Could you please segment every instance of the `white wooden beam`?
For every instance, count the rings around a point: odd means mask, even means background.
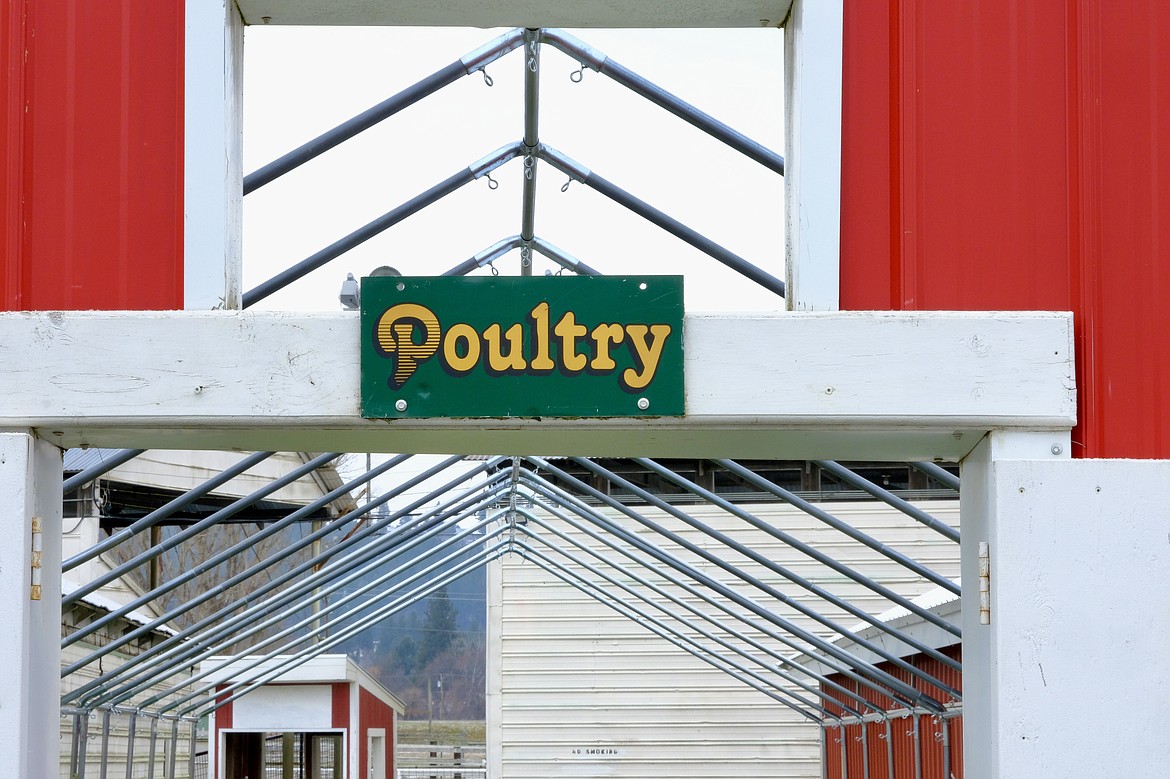
[[[384,0],[236,0],[248,24],[299,25],[365,25],[501,27],[592,27],[597,28],[648,27],[758,27],[764,22],[775,26],[785,18],[791,0],[639,0],[635,2],[615,2],[611,0],[563,0],[559,2],[544,0],[397,0],[391,3]]]
[[[33,312],[0,315],[0,426],[33,428],[58,445],[131,446],[138,448],[263,448],[298,451],[360,451],[677,456],[960,458],[991,428],[1067,429],[1075,422],[1071,315],[1054,313],[820,313],[764,315],[688,315],[684,323],[687,416],[655,419],[457,419],[367,420],[360,418],[359,323],[357,313],[213,312]]]

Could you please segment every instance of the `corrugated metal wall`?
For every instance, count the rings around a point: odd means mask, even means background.
[[[488,596],[503,609],[492,609],[489,678],[498,673],[499,695],[489,695],[490,740],[498,739],[503,775],[512,779],[553,776],[600,777],[820,777],[819,726],[691,656],[513,554],[500,562],[500,590]],[[748,507],[752,512],[907,595],[915,595],[933,588],[895,564],[787,506],[772,504]],[[958,547],[901,515],[870,504],[829,504],[836,515],[948,576],[958,576]],[[875,614],[889,605],[868,590],[708,505],[690,512],[822,586]],[[647,510],[647,515],[709,549],[724,548],[659,512]],[[805,627],[826,631],[743,584],[734,587]],[[858,621],[786,584],[779,587],[851,627]],[[767,581],[778,585],[779,576],[728,551],[725,558]],[[941,502],[928,506],[938,517],[957,525],[958,502]],[[710,563],[695,561],[700,570],[728,581]],[[658,536],[641,529],[638,535],[651,540]]]
[[[1170,6],[1160,0],[1108,3],[1098,0],[1054,0],[941,3],[928,0],[846,0],[845,11],[842,182],[842,309],[1070,310],[1074,312],[1080,423],[1073,435],[1075,457],[1170,458],[1170,418],[1165,403],[1170,386],[1170,333],[1161,310],[1169,292],[1170,218],[1170,158],[1161,152],[1170,110]]]
[[[885,722],[826,729],[825,760],[825,779],[843,779],[868,775],[872,779],[963,779],[962,742],[962,716],[945,719],[927,716],[909,717],[892,719],[888,732]],[[922,654],[908,658],[915,667],[923,669],[942,682],[962,690],[962,674]],[[866,690],[839,673],[828,678],[887,710],[900,708],[898,703],[887,697]],[[911,678],[910,674],[886,662],[877,667],[939,700],[946,700],[946,695],[935,686]],[[947,657],[961,660],[961,647],[957,644],[942,650]],[[892,776],[890,771],[891,756],[886,744],[892,745]],[[840,707],[830,706],[834,714],[841,714]],[[842,752],[848,771],[842,770]]]
[[[0,194],[0,242],[4,252],[0,278],[0,310],[97,309],[176,309],[183,308],[184,0],[0,0],[0,59],[5,69],[0,95],[0,152],[3,156],[3,182]]]

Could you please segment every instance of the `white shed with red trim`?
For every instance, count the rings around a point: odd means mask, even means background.
[[[393,776],[398,717],[404,713],[404,704],[345,655],[320,655],[283,672],[243,696],[223,703],[211,716],[209,723],[209,774],[212,779],[258,779],[271,767],[299,768],[305,775],[329,776],[333,779],[386,778]],[[247,686],[233,687],[238,682],[267,677],[278,671],[290,658],[280,656],[264,659],[256,657],[216,657],[203,662],[200,670],[212,670],[209,679],[215,682],[223,701]]]

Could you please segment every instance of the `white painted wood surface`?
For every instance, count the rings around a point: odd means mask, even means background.
[[[791,311],[831,311],[839,309],[840,283],[841,141],[843,22],[843,0],[796,0],[785,28],[786,136],[785,204],[786,216],[786,300]]]
[[[190,310],[235,309],[240,308],[242,269],[242,101],[243,23],[232,0],[185,0],[184,177],[184,307]]]
[[[575,0],[571,2],[551,3],[539,0],[397,0],[392,3],[379,0],[236,0],[248,24],[455,26],[492,27],[500,26],[613,27],[757,27],[765,21],[775,27],[785,19],[791,0],[646,0],[642,2],[614,2],[610,0]]]
[[[812,779],[820,776],[818,750],[819,728],[780,704],[706,664],[538,568],[534,562],[512,555],[496,563],[489,609],[489,689],[498,688],[489,701],[490,775],[513,777],[582,776],[663,777],[782,777]],[[895,563],[786,504],[743,505],[750,513],[911,598],[935,587]],[[950,578],[959,572],[959,546],[882,504],[861,502],[820,504],[836,516]],[[758,552],[874,615],[888,609],[889,601],[707,503],[682,508]],[[768,570],[655,509],[642,513],[849,628],[859,619],[825,603]],[[624,517],[618,522],[645,540],[658,544],[744,595],[817,634],[826,635],[826,629]],[[958,527],[958,501],[936,501],[919,504],[939,520]],[[660,584],[659,563],[645,569],[585,538],[588,545]],[[668,584],[669,591],[709,613],[718,612]],[[756,632],[754,636],[788,656],[795,654]],[[645,591],[625,575],[605,570],[637,590]],[[584,536],[559,523],[568,534],[581,540]]]
[[[981,626],[977,600],[964,603],[964,761],[967,776],[1015,779],[1038,776],[1112,776],[1143,779],[1165,776],[1170,754],[1165,724],[1170,715],[1170,676],[1166,663],[1170,630],[1170,461],[1020,459],[1007,437],[996,435],[979,447],[963,468],[964,579],[974,576],[978,563],[974,549],[981,540],[990,546],[991,623]],[[1077,727],[1077,719],[1092,716],[1092,727]]]
[[[42,779],[57,775],[60,683],[61,561],[61,451],[26,432],[0,432],[0,526],[4,531],[4,543],[0,545],[0,599],[3,628],[0,632],[0,656],[3,660],[3,672],[0,676],[0,776]],[[39,600],[31,599],[33,548],[32,525],[34,516],[41,521],[41,588]]]
[[[24,312],[0,314],[0,427],[34,428],[58,444],[133,447],[474,453],[508,451],[542,454],[717,456],[959,459],[991,428],[1066,429],[1076,422],[1071,315],[1055,313],[815,313],[768,315],[691,315],[684,321],[687,416],[678,418],[554,420],[514,419],[363,420],[359,415],[359,321],[356,313],[312,314],[273,312]]]

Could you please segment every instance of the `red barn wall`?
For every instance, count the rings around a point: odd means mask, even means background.
[[[0,279],[0,310],[93,309],[176,309],[183,308],[184,0],[0,0],[0,59],[5,69],[0,116],[0,152],[3,156],[3,185],[0,191],[0,243],[4,250]]]
[[[1170,155],[1160,154],[1162,141],[1170,136],[1170,5],[1158,0],[1110,3],[1099,0],[1036,0],[1029,2],[938,3],[927,0],[846,0],[844,22],[841,283],[842,309],[931,310],[1071,310],[1075,314],[1079,425],[1073,432],[1074,456],[1170,458],[1170,417],[1164,407],[1170,380],[1170,333],[1160,309],[1170,290],[1168,259],[1170,227]]]
[[[355,745],[360,751],[360,776],[370,776],[369,756],[367,751],[369,729],[381,728],[385,730],[386,759],[387,776],[393,776],[394,761],[395,733],[394,710],[368,691],[360,687],[359,712],[360,733],[354,733]]]

